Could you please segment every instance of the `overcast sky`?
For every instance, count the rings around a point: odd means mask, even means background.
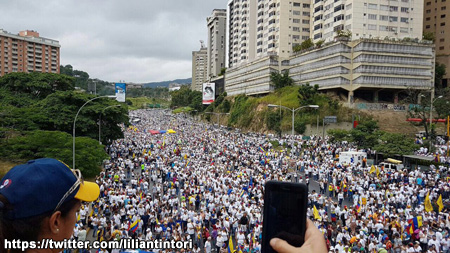
[[[58,40],[61,45],[61,65],[71,64],[76,69],[88,72],[91,77],[113,82],[121,80],[128,82],[147,82],[171,80],[179,78],[191,78],[192,67],[191,62],[192,52],[200,48],[200,40],[206,41],[207,36],[206,19],[211,13],[213,9],[226,9],[227,0],[40,0],[0,0],[0,28],[14,34],[22,30],[35,30],[39,32],[40,36]]]

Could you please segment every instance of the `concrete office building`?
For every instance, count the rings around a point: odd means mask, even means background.
[[[202,86],[207,80],[207,62],[208,52],[202,41],[201,49],[198,51],[193,51],[192,54],[192,80],[191,89],[193,90],[202,91]]]
[[[353,103],[355,97],[363,98],[368,101],[377,102],[382,96],[385,101],[398,102],[399,92],[409,89],[415,89],[430,90],[434,85],[434,44],[410,43],[365,39],[348,42],[337,42],[292,56],[290,60],[290,74],[298,86],[308,83],[312,85],[319,85],[320,90],[334,91],[338,93],[343,93],[347,95],[349,104]]]
[[[315,43],[320,40],[327,42],[333,41],[339,30],[348,31],[352,31],[352,40],[363,38],[377,38],[384,39],[385,37],[401,39],[405,38],[422,39],[423,5],[423,1],[407,0],[376,0],[372,1],[350,0],[336,0],[332,1],[326,0],[312,0],[311,37]]]
[[[207,77],[209,80],[218,76],[221,72],[222,68],[226,68],[226,49],[226,18],[227,14],[225,9],[214,9],[211,16],[207,18],[208,34],[208,54],[207,73]]]
[[[60,73],[60,45],[58,41],[41,37],[37,31],[21,31],[18,35],[9,33],[2,29],[0,29],[0,76],[14,72],[35,72],[56,73]]]
[[[273,0],[230,0],[228,3],[227,16],[228,24],[227,29],[228,35],[228,68],[234,68],[271,55],[287,58],[292,52],[293,45],[298,44],[310,36],[310,0],[295,0],[291,1]]]
[[[443,87],[449,87],[450,71],[450,2],[445,0],[424,0],[424,19],[423,26],[424,32],[432,32],[435,36],[436,60],[438,63],[445,64],[447,68],[447,74],[442,81]]]

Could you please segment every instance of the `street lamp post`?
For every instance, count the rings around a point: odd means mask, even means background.
[[[120,103],[119,105],[115,105],[109,106],[103,109],[99,116],[99,144],[103,144],[101,142],[101,126],[102,124],[101,119],[102,115],[106,109],[113,107],[117,107],[121,106]]]
[[[291,111],[292,113],[292,135],[294,135],[294,126],[295,112],[303,108],[313,108],[317,109],[320,107],[317,105],[308,105],[299,107],[295,109],[294,108],[290,108],[280,105],[270,104],[267,106],[271,108],[278,107],[283,108]]]
[[[72,168],[74,171],[75,167],[75,143],[76,125],[76,121],[79,114],[83,107],[89,103],[90,102],[97,99],[102,98],[116,98],[116,96],[98,96],[100,97],[95,97],[89,100],[82,105],[78,111],[75,117],[73,124],[73,166]]]
[[[440,99],[444,96],[441,95],[434,99],[431,97],[430,114],[430,129],[429,150],[431,153],[432,143],[431,135],[432,129],[432,118],[433,120],[432,116],[433,106],[434,102],[438,99]],[[431,95],[433,96],[433,94]]]

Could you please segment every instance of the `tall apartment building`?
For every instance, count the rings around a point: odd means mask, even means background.
[[[0,28],[0,76],[14,72],[34,72],[59,73],[60,59],[60,45],[58,41],[41,37],[37,31],[21,31],[18,35],[9,33]]]
[[[221,72],[222,68],[225,68],[226,64],[226,49],[226,18],[227,14],[225,9],[214,9],[211,16],[207,18],[208,34],[208,55],[207,74],[207,78],[210,79],[218,76]]]
[[[193,90],[202,91],[202,84],[206,82],[207,80],[207,61],[208,53],[207,48],[203,45],[203,41],[202,44],[200,51],[193,51],[192,54],[192,78],[191,89]]]
[[[339,30],[347,30],[352,32],[352,39],[367,38],[378,38],[383,39],[386,37],[402,39],[405,38],[422,39],[423,1],[407,0],[375,0],[371,1],[353,0],[313,0],[311,26],[311,36],[314,42],[321,40],[328,42],[333,41]]]
[[[228,23],[227,29],[228,35],[228,66],[231,68],[247,64],[247,63],[270,56],[276,55],[282,58],[287,58],[292,52],[293,45],[298,44],[310,37],[310,0],[294,0],[290,1],[280,0],[230,0],[227,7]]]
[[[442,64],[445,64],[447,68],[447,74],[442,81],[444,87],[449,87],[450,71],[450,5],[448,1],[444,0],[424,0],[424,19],[423,26],[424,32],[431,32],[435,35],[436,55],[436,61]]]

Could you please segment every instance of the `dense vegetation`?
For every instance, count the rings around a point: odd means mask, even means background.
[[[72,164],[72,156],[67,154],[72,153],[71,138],[74,118],[79,108],[90,99],[96,97],[74,90],[76,78],[65,75],[42,73],[10,73],[0,78],[0,155],[1,159],[24,160],[42,157],[53,157],[62,159],[66,164]],[[98,143],[98,124],[100,113],[102,117],[102,142],[106,143],[112,140],[124,137],[119,124],[128,124],[128,109],[126,104],[121,104],[112,99],[101,98],[91,102],[84,107],[78,117],[76,124],[77,148],[77,162],[79,169],[85,169],[84,173],[88,175],[94,172],[89,169],[97,170],[93,164],[100,165],[106,154],[103,149]],[[113,107],[107,108],[114,105],[121,105]]]
[[[106,81],[101,80],[97,79],[90,79],[89,74],[83,71],[79,70],[74,70],[71,65],[64,65],[66,66],[60,65],[60,74],[69,76],[74,78],[74,84],[73,82],[74,87],[78,87],[86,91],[88,91],[89,84],[96,88],[95,89],[97,95],[111,95],[115,94],[114,85]]]
[[[395,133],[389,133],[379,130],[378,123],[375,121],[369,119],[365,119],[355,128],[351,130],[329,130],[328,133],[332,142],[337,142],[348,141],[357,144],[358,148],[365,149],[371,149],[388,156],[413,154],[419,147],[416,143],[415,145],[413,139],[403,134]]]

